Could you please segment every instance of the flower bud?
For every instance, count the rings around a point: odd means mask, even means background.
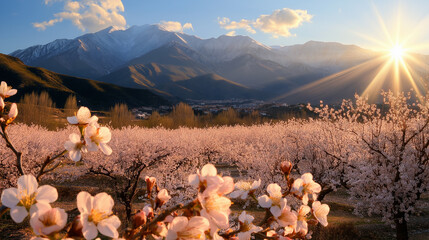
[[[147,196],[150,198],[151,193],[156,182],[156,178],[155,177],[151,177],[147,176],[145,177],[147,192]]]
[[[12,104],[7,117],[8,119],[6,121],[6,125],[11,123],[17,116],[18,115],[18,111],[16,103],[14,103]]]
[[[140,209],[132,218],[132,223],[133,229],[138,228],[140,226],[145,224],[147,220],[146,213],[144,211],[140,211]]]
[[[148,205],[146,205],[143,209],[143,211],[145,214],[148,220],[149,219],[150,219],[154,217],[154,215],[153,208]]]
[[[291,162],[289,161],[283,161],[282,163],[281,161],[280,168],[283,173],[288,175],[288,173],[289,175],[292,169],[292,165],[293,166]]]
[[[169,195],[167,190],[165,189],[163,189],[159,191],[156,198],[156,205],[155,207],[156,209],[160,207],[166,202],[170,199],[171,199],[171,196]]]

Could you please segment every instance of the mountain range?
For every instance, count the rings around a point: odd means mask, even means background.
[[[0,54],[0,79],[7,82],[7,84],[19,90],[18,94],[11,97],[10,100],[16,102],[27,93],[46,91],[58,105],[56,106],[62,107],[69,96],[74,94],[81,105],[86,106],[100,110],[106,110],[118,103],[125,103],[129,106],[134,107],[143,106],[153,106],[166,105],[171,104],[166,100],[148,90],[127,88],[97,81],[63,75],[42,68],[26,66],[22,61],[17,58],[2,54]]]
[[[217,38],[204,39],[188,34],[167,31],[158,25],[132,26],[125,30],[119,30],[112,27],[72,39],[59,39],[45,45],[39,45],[15,51],[9,55],[19,58],[27,65],[44,68],[58,73],[81,78],[92,79],[124,87],[138,89],[147,89],[163,97],[176,97],[180,99],[216,99],[247,98],[284,101],[290,103],[301,102],[311,98],[322,98],[326,101],[338,101],[340,97],[352,97],[354,92],[358,92],[365,88],[369,78],[379,68],[380,62],[358,74],[348,74],[346,81],[341,74],[332,81],[332,77],[344,70],[358,66],[381,56],[380,52],[364,49],[354,45],[344,45],[339,43],[311,41],[303,44],[281,47],[270,47],[262,44],[247,36],[221,36]],[[326,82],[332,83],[349,90],[341,92],[341,88],[335,88],[338,92],[334,92]],[[319,87],[316,83],[320,83],[324,87]]]

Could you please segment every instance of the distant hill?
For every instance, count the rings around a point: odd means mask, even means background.
[[[10,98],[11,101],[17,101],[27,93],[36,92],[47,91],[60,108],[69,95],[76,95],[80,105],[84,105],[96,109],[107,109],[117,103],[127,103],[130,107],[143,106],[155,106],[168,104],[167,100],[147,90],[126,88],[106,83],[54,73],[43,68],[29,67],[17,58],[2,54],[0,54],[0,79],[6,82],[18,90],[18,94]]]
[[[198,62],[191,57],[198,55],[194,51],[177,43],[171,43],[154,50],[142,56],[132,60],[123,67],[103,77],[99,78],[100,81],[115,84],[121,86],[133,88],[143,88],[150,89],[159,93],[171,96],[176,96],[183,99],[211,99],[250,98],[260,98],[261,94],[243,85],[233,82],[214,73],[209,68]]]

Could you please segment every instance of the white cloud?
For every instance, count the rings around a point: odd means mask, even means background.
[[[187,29],[192,29],[193,31],[193,27],[191,23],[186,23],[182,25],[180,22],[174,21],[162,21],[158,24],[166,30],[168,31],[175,32],[182,32]]]
[[[46,22],[38,23],[34,23],[32,25],[42,30],[46,29],[46,26],[51,26],[63,20],[69,20],[76,26],[83,31],[95,32],[108,27],[113,26],[117,28],[125,28],[126,24],[126,19],[121,15],[124,11],[124,7],[121,0],[63,0],[64,4],[64,11],[54,14],[56,18],[49,21],[49,22],[54,21],[51,25],[42,24]],[[59,0],[45,0],[45,5],[51,2]],[[44,28],[37,27],[38,26],[44,26]]]
[[[231,21],[227,18],[223,18],[218,21],[220,26],[225,29],[229,30],[240,29],[244,29],[249,32],[253,33],[257,32],[251,26],[263,32],[272,34],[276,38],[280,36],[285,37],[289,37],[293,35],[290,32],[291,29],[297,28],[305,22],[310,22],[313,16],[308,14],[307,10],[301,10],[299,9],[295,10],[286,8],[275,10],[271,15],[261,15],[254,21],[243,19],[238,22],[234,21]]]
[[[33,23],[33,26],[39,30],[44,31],[42,30],[46,30],[47,27],[52,26],[56,23],[59,22],[60,22],[64,19],[60,18],[58,19],[54,19],[47,21],[46,21],[39,23]]]
[[[236,35],[236,31],[231,31],[226,34],[224,35],[229,36],[235,36]]]
[[[279,36],[287,37],[291,36],[290,30],[299,27],[304,22],[310,22],[313,16],[309,14],[308,15],[307,10],[296,10],[285,8],[283,9],[276,10],[270,15],[262,15],[255,21],[254,26],[264,32],[273,34],[274,37]]]
[[[252,23],[251,21],[243,19],[238,22],[234,21],[230,21],[230,19],[225,17],[223,18],[218,20],[219,25],[223,28],[229,30],[241,29],[245,29],[248,33],[249,32],[253,34],[257,32],[250,26]]]
[[[191,23],[185,23],[183,26],[183,30],[190,29],[194,30],[193,29],[193,27]]]

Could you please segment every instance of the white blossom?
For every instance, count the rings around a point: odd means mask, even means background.
[[[76,162],[80,160],[82,156],[81,152],[87,152],[86,146],[85,145],[78,134],[73,133],[69,135],[69,139],[71,139],[64,144],[64,148],[68,151],[69,158]]]
[[[308,195],[310,195],[313,200],[317,200],[317,195],[321,190],[321,186],[317,183],[313,181],[313,177],[311,173],[305,173],[299,178],[295,180],[292,186],[292,192],[293,192],[301,196],[302,196],[302,200],[305,205],[309,204],[308,203]]]
[[[39,188],[36,178],[32,175],[24,175],[18,178],[17,188],[10,188],[3,190],[1,197],[1,201],[3,205],[10,208],[10,214],[13,220],[18,223],[22,222],[28,214],[32,215],[37,209],[33,206],[37,203],[43,203],[48,204],[53,202],[57,200],[58,196],[57,190],[53,187],[48,185],[44,185]]]
[[[86,107],[80,107],[75,116],[69,117],[67,117],[68,122],[73,125],[77,125],[86,126],[86,125],[95,123],[98,121],[98,117],[94,116],[91,117],[91,113],[89,109]]]
[[[261,181],[260,179],[257,181],[250,182],[246,181],[240,181],[236,183],[235,184],[235,189],[237,189],[230,194],[230,195],[232,198],[236,198],[240,197],[241,199],[245,199],[247,198],[249,193],[256,190],[256,189],[260,187],[261,183]]]
[[[251,234],[254,233],[259,232],[263,230],[262,227],[256,226],[252,223],[254,219],[255,218],[251,215],[249,215],[244,211],[240,214],[239,218],[240,226],[240,231],[237,235],[238,239],[241,240],[247,240],[251,239]]]
[[[328,225],[327,216],[330,210],[329,206],[326,204],[322,204],[318,201],[314,201],[312,205],[313,214],[315,217],[319,222],[319,223],[325,227]]]
[[[105,193],[99,193],[93,197],[89,193],[82,191],[77,196],[77,206],[79,211],[81,215],[80,220],[83,227],[82,231],[83,235],[86,239],[93,239],[97,236],[99,231],[103,235],[113,238],[118,238],[119,235],[117,229],[121,223],[118,217],[113,214],[112,210],[114,202],[111,196]]]
[[[61,231],[65,226],[67,222],[67,214],[64,209],[56,208],[52,208],[49,204],[41,203],[35,203],[35,211],[32,215],[30,220],[30,224],[33,230],[36,235],[49,235],[53,233]]]
[[[265,208],[269,208],[272,210],[273,207],[280,207],[283,200],[282,195],[281,188],[278,184],[274,183],[275,184],[269,184],[267,187],[267,192],[269,193],[269,197],[268,195],[263,195],[259,197],[258,198],[258,202],[261,207]]]
[[[8,86],[6,82],[2,81],[0,85],[0,96],[3,100],[4,99],[11,96],[15,95],[17,92],[17,90],[12,88],[11,86]]]
[[[98,127],[94,125],[89,125],[85,130],[85,140],[89,151],[97,151],[99,147],[100,149],[104,154],[109,155],[112,153],[112,149],[106,144],[111,140],[111,134],[110,130],[106,127]]]
[[[168,231],[166,237],[167,240],[184,239],[206,239],[204,232],[208,230],[210,225],[209,226],[209,222],[206,218],[199,216],[194,216],[189,219],[185,217],[179,216],[180,217],[175,217],[168,227]]]

